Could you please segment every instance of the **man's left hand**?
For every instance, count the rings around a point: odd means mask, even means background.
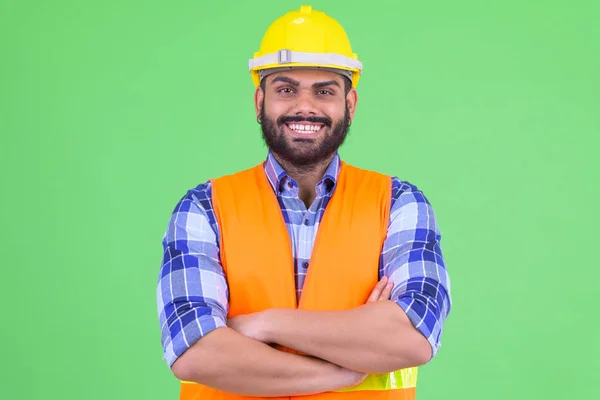
[[[390,298],[393,287],[393,282],[389,281],[388,277],[384,275],[380,280],[375,286],[366,303],[371,303],[376,302],[382,300],[389,300]]]

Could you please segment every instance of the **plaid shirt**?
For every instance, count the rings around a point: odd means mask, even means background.
[[[228,289],[225,276],[219,260],[219,228],[212,206],[210,181],[188,191],[175,207],[162,241],[164,253],[157,286],[157,303],[165,361],[171,366],[184,351],[208,332],[225,325],[228,311]],[[428,340],[435,356],[440,346],[440,338],[444,322],[451,308],[450,284],[440,245],[440,235],[433,210],[428,200],[414,185],[393,177],[390,221],[380,260],[379,276],[387,275],[394,284],[391,300],[395,301],[405,312],[414,325]],[[265,172],[277,196],[292,243],[295,271],[297,297],[301,293],[318,226],[333,191],[340,167],[340,159],[338,153],[316,188],[316,198],[308,210],[298,196],[298,186],[269,152],[265,165]]]

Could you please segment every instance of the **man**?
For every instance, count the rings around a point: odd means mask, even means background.
[[[341,161],[337,149],[343,144],[356,109],[358,97],[356,87],[362,69],[343,29],[334,19],[305,5],[277,19],[269,28],[249,68],[256,87],[254,98],[257,118],[269,150],[266,161],[244,171],[208,181],[189,191],[176,206],[163,239],[164,255],[157,293],[165,360],[181,383],[180,399],[237,399],[249,397],[304,397],[336,400],[364,398],[414,399],[417,367],[430,361],[439,350],[442,327],[451,307],[449,282],[439,242],[441,238],[430,203],[416,187],[400,179],[357,168]]]

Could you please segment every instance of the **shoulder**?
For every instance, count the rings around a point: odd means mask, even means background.
[[[422,190],[418,188],[415,184],[405,180],[403,180],[396,176],[391,176],[391,186],[392,208],[396,208],[403,205],[410,203],[424,204],[430,206],[429,200],[425,195]]]
[[[190,189],[179,199],[173,212],[173,214],[184,212],[201,213],[206,215],[209,219],[211,224],[216,225],[216,221],[213,200],[213,193],[215,189],[215,185],[219,185],[222,182],[226,183],[226,186],[237,186],[240,180],[243,181],[250,179],[252,174],[256,175],[263,164],[260,164],[214,178],[205,181]],[[222,190],[223,185],[219,186]]]
[[[396,209],[409,203],[423,204],[430,208],[431,205],[429,200],[425,195],[422,190],[417,187],[414,183],[402,179],[397,176],[383,173],[378,171],[362,168],[343,161],[340,163],[347,171],[351,171],[355,174],[365,177],[370,177],[379,181],[387,180],[389,185],[390,180],[391,182],[391,206],[392,210]]]
[[[188,190],[179,200],[175,208],[174,213],[179,212],[186,212],[196,210],[201,210],[205,211],[212,210],[212,181],[208,180]]]
[[[178,225],[185,224],[188,228],[193,230],[207,222],[218,237],[218,223],[214,211],[212,197],[212,181],[208,180],[192,188],[188,189],[185,193],[177,202],[171,214],[171,221],[170,225],[171,229],[175,229]]]

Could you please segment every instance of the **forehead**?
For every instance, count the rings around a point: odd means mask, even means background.
[[[336,81],[339,85],[343,87],[343,78],[340,74],[330,71],[318,69],[293,69],[277,72],[269,75],[264,79],[267,79],[267,85],[271,83],[276,77],[285,77],[293,79],[295,81],[299,82],[300,86],[309,86],[317,82]]]

